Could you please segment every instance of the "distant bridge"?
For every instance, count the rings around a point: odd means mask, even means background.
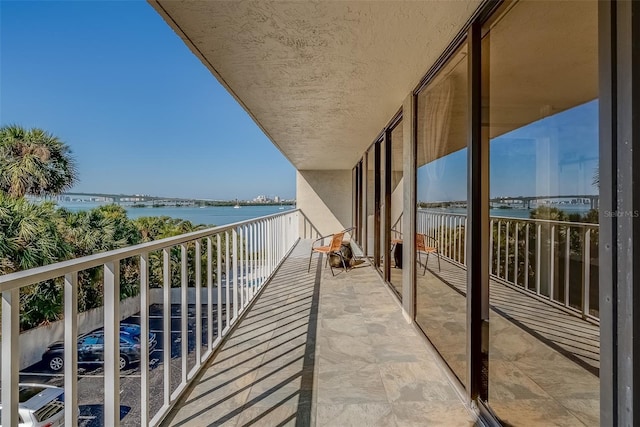
[[[490,202],[495,203],[506,203],[521,202],[524,208],[529,209],[532,201],[552,199],[589,199],[591,209],[598,209],[599,203],[599,195],[560,195],[556,196],[529,196],[507,197],[495,198],[490,200]]]
[[[588,199],[590,202],[590,209],[598,209],[599,203],[599,195],[557,195],[555,196],[528,196],[498,197],[490,199],[490,203],[513,204],[520,203],[524,209],[530,209],[532,201],[546,200],[551,199]],[[439,202],[427,203],[427,205],[444,205],[451,206],[455,205],[460,207],[466,206],[467,200],[462,201],[455,201]]]
[[[159,196],[143,195],[131,195],[121,194],[99,193],[70,192],[62,194],[58,197],[70,197],[101,198],[114,203],[133,203],[156,202],[192,203],[201,202],[210,202],[214,200],[200,199],[176,198]]]

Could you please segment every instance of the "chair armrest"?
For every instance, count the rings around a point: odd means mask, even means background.
[[[427,245],[429,246],[433,246],[437,248],[439,247],[439,243],[437,239],[433,237],[426,235],[424,235],[425,239],[425,243],[429,244]]]
[[[313,249],[317,242],[322,242],[324,239],[332,237],[335,234],[331,234],[329,235],[328,235],[320,237],[312,242],[311,248]],[[319,246],[320,246],[323,244],[321,243]]]

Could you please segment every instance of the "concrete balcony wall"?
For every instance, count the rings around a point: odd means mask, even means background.
[[[304,170],[297,172],[297,195],[297,207],[303,211],[308,221],[300,221],[300,238],[310,238],[315,237],[315,233],[322,235],[327,235],[351,226],[352,218],[352,170]],[[309,224],[304,223],[309,223],[315,228],[310,231]]]

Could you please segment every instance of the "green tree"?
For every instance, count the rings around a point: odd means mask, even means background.
[[[65,260],[72,256],[72,248],[64,239],[59,229],[56,210],[52,203],[34,204],[30,203],[23,198],[15,199],[0,193],[0,274],[7,274]],[[50,280],[21,288],[21,325],[23,329],[31,328],[45,322],[56,320],[61,316],[62,292],[62,285],[60,280]]]
[[[130,246],[141,242],[141,234],[131,220],[127,218],[125,209],[116,205],[106,205],[87,211],[71,212],[64,209],[59,210],[61,231],[66,242],[73,248],[75,258]],[[96,267],[79,272],[78,278],[79,288],[79,307],[81,311],[90,309],[101,305],[103,292],[103,267]],[[139,291],[139,270],[137,257],[120,261],[120,272],[121,298],[136,295]]]
[[[72,248],[65,241],[57,225],[57,216],[55,207],[52,203],[34,204],[30,203],[23,198],[14,199],[0,193],[0,274],[6,274],[36,267],[68,259],[72,253]]]
[[[175,236],[204,229],[207,227],[203,225],[195,225],[189,221],[164,216],[160,217],[143,217],[133,220],[141,234],[142,240],[146,242]],[[150,272],[150,285],[153,287],[160,287],[163,282],[163,255],[161,251],[156,251],[149,254]],[[170,249],[170,260],[171,282],[171,287],[179,287],[181,283],[181,246],[175,246]],[[187,250],[188,266],[187,273],[189,286],[195,286],[195,243],[187,243]],[[201,279],[203,284],[206,284],[207,264],[206,249],[206,241],[202,240],[201,269]]]
[[[58,194],[70,188],[77,179],[77,174],[74,160],[71,155],[71,151],[67,145],[55,136],[41,129],[34,128],[29,130],[17,125],[7,125],[0,128],[0,190],[12,197],[18,198],[27,194],[38,195],[53,195]]]

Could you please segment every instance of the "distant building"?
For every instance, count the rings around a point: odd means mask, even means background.
[[[264,195],[260,195],[253,199],[254,202],[265,203],[269,201],[269,199]]]

